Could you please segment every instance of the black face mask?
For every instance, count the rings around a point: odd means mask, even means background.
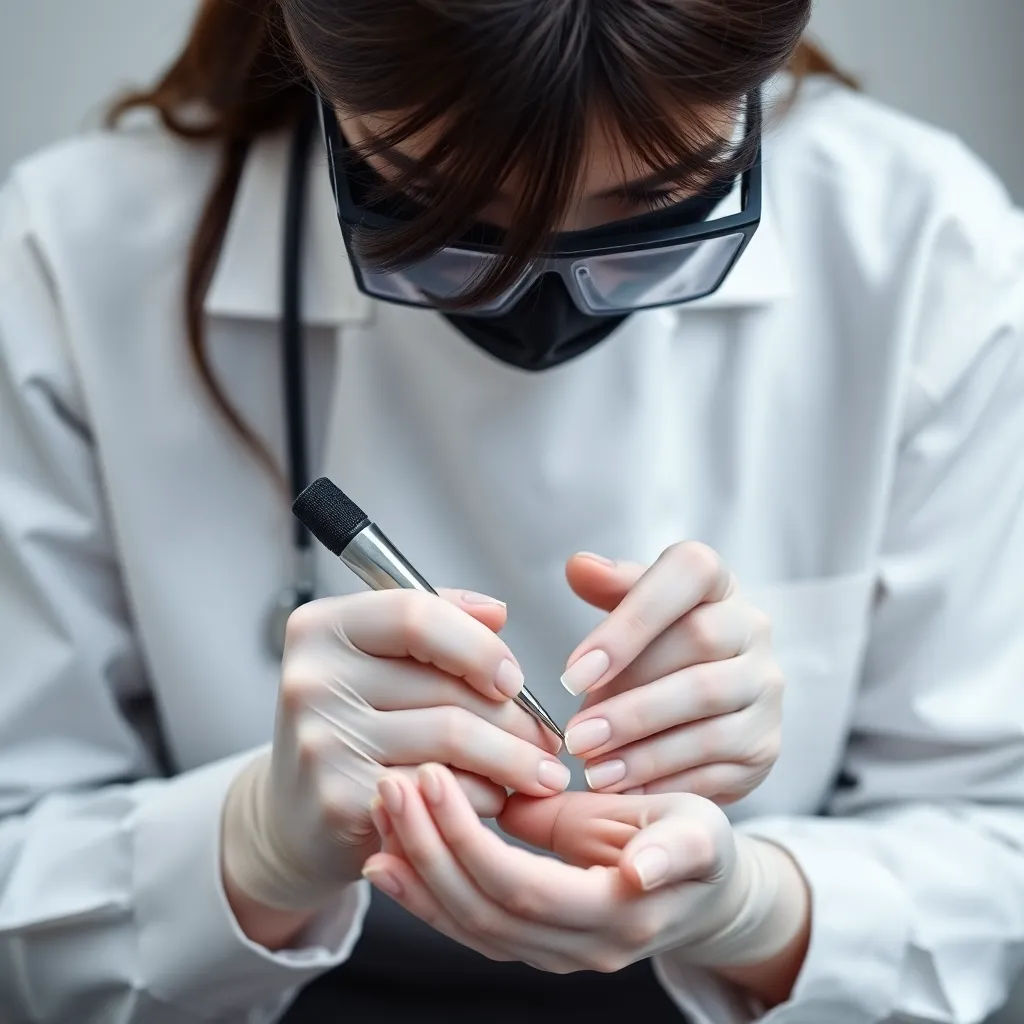
[[[544,274],[505,314],[485,318],[462,314],[445,314],[447,320],[469,340],[492,356],[509,365],[525,370],[538,371],[548,369],[581,355],[604,340],[627,319],[629,315],[597,316],[579,311],[557,273]]]
[[[503,315],[482,317],[468,313],[443,315],[468,340],[501,362],[528,371],[546,370],[584,354],[607,338],[632,314],[598,315],[580,311],[557,273],[543,274]],[[696,223],[706,221],[732,188],[732,182],[718,182],[704,194],[682,201],[658,213],[649,213],[615,225],[625,231],[635,230],[638,225],[648,228]],[[353,196],[360,205],[393,215],[415,215],[415,204],[392,199],[389,205],[370,200],[371,190],[382,182],[369,165],[361,161],[349,167],[349,183]],[[573,233],[576,242],[584,242],[588,234],[607,238],[610,226]],[[500,244],[501,232],[480,225],[490,241]]]

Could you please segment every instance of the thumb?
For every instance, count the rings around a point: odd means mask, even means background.
[[[712,802],[691,794],[673,794],[646,812],[641,822],[641,831],[626,845],[619,862],[620,873],[637,888],[647,891],[686,881],[715,882],[731,872],[736,860],[736,843],[730,822],[723,811]]]
[[[593,606],[606,611],[611,611],[617,606],[645,572],[647,567],[634,562],[624,561],[611,561],[600,556],[587,553],[578,553],[569,560],[566,567],[566,576],[572,590],[582,599]]]
[[[438,591],[438,595],[450,603],[458,607],[497,634],[504,626],[507,619],[507,609],[504,603],[490,596],[469,591],[452,589],[443,589]]]

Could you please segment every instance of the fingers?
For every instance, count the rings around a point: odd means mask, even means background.
[[[665,630],[621,673],[604,687],[589,695],[595,701],[609,698],[615,693],[646,684],[688,667],[729,660],[770,639],[770,622],[767,616],[736,596],[724,601],[699,605]]]
[[[375,658],[411,658],[463,680],[484,696],[495,701],[507,701],[521,690],[524,682],[518,663],[507,646],[492,630],[459,607],[436,595],[404,590],[392,590],[325,599],[305,605],[290,616],[288,628],[288,648],[302,647],[305,640],[316,646],[339,634],[358,650]]]
[[[729,874],[735,864],[736,854],[735,839],[729,822],[722,811],[709,801],[687,795],[677,795],[657,804],[648,816],[649,824],[625,847],[620,862],[620,872],[638,888],[647,891],[687,881],[716,882]]]
[[[600,686],[623,671],[640,653],[677,620],[700,604],[723,600],[733,588],[732,576],[724,569],[715,552],[701,544],[686,543],[670,547],[637,582],[605,619],[577,649],[570,658],[562,682],[566,689],[576,695]]]
[[[763,705],[755,704],[740,711],[669,730],[617,750],[607,757],[588,761],[584,772],[591,788],[609,793],[622,793],[700,766],[723,762],[747,765],[751,789],[761,780],[774,763],[778,753],[778,732],[775,719]]]
[[[460,680],[452,677],[431,666],[406,661],[390,664],[387,676],[381,676],[378,685],[369,684],[365,689],[365,696],[379,711],[394,711],[443,706],[460,707],[495,726],[552,754],[557,753],[561,747],[560,740],[517,704],[511,701],[498,703],[469,688]]]
[[[570,782],[569,768],[534,745],[479,718],[463,708],[448,706],[392,712],[379,716],[374,725],[374,734],[380,749],[378,757],[391,765],[416,765],[431,761],[438,761],[483,777],[501,786],[534,796],[549,796],[563,791]]]
[[[521,922],[516,938],[521,941],[537,934],[528,924],[549,924],[560,929],[583,930],[602,927],[625,889],[615,871],[584,871],[508,845],[475,817],[448,771],[438,765],[425,765],[420,772],[420,786],[430,806],[429,816],[436,825],[435,838],[411,847],[393,813],[396,830],[401,836],[411,864],[441,896],[441,902],[460,920],[473,919],[473,930],[487,933],[497,925],[496,910]],[[446,853],[457,858],[461,873],[440,864]],[[473,892],[486,896],[491,909],[479,903]],[[470,882],[472,889],[465,888],[463,880]]]
[[[629,795],[690,794],[702,797],[723,806],[737,801],[746,796],[764,780],[770,772],[771,764],[758,772],[746,764],[732,764],[723,762],[701,766],[628,790]]]
[[[491,596],[470,591],[453,589],[439,589],[437,593],[439,597],[470,615],[495,633],[499,632],[505,625],[507,618],[507,605]]]
[[[598,702],[571,720],[566,731],[566,749],[573,755],[594,758],[640,740],[683,725],[739,711],[757,700],[762,691],[758,662],[749,655],[731,660],[692,666]]]
[[[468,948],[474,949],[493,960],[504,961],[515,959],[512,955],[470,933],[445,911],[416,872],[408,863],[404,849],[396,833],[390,816],[378,795],[371,806],[372,819],[381,837],[381,852],[369,858],[363,868],[363,876],[379,889],[436,930]]]
[[[613,561],[592,553],[578,553],[569,560],[566,567],[566,578],[572,590],[582,599],[593,606],[605,611],[610,611],[616,607],[647,569],[645,565],[627,561]]]
[[[569,863],[584,867],[598,865],[613,867],[618,864],[622,850],[639,831],[641,815],[652,806],[650,800],[582,792],[573,792],[546,799],[536,799],[514,794],[508,801],[498,820],[503,831],[536,847],[552,851]]]

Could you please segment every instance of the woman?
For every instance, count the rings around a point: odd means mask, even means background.
[[[1018,625],[1024,596],[1024,225],[997,181],[954,141],[857,96],[800,40],[811,6],[804,0],[478,0],[205,0],[184,54],[154,90],[125,102],[162,118],[55,149],[16,168],[0,205],[0,613],[5,639],[0,758],[0,993],[13,1020],[96,1022],[431,1020],[609,1019],[624,1010],[650,1021],[978,1021],[1002,1002],[1024,946],[1024,637]],[[308,469],[334,478],[392,535],[427,578],[473,588],[443,594],[368,593],[337,559],[315,552],[315,602],[294,556],[288,487],[303,482]],[[570,790],[556,740],[509,700],[524,683],[567,729],[567,749],[592,791]],[[287,345],[292,417],[281,402],[281,277],[288,309],[302,297],[304,346]],[[268,626],[281,593],[287,635]]]

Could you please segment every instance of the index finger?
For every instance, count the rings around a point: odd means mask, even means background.
[[[724,600],[734,589],[733,578],[714,551],[700,543],[681,543],[668,548],[636,583],[618,605],[572,654],[562,680],[563,686],[575,696],[589,691],[614,678],[632,663],[646,647],[685,614],[703,603]]]
[[[410,658],[463,680],[482,695],[494,701],[504,702],[517,695],[524,685],[524,678],[517,661],[503,640],[484,624],[438,595],[407,590],[389,590],[319,600],[303,606],[291,616],[288,626],[288,644],[301,643],[304,636],[316,640],[333,630],[359,651],[376,658]]]

